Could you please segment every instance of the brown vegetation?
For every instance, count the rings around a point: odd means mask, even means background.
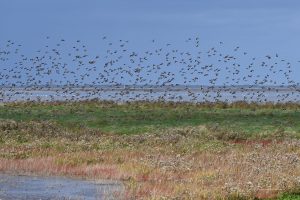
[[[255,139],[247,140],[234,137],[234,133],[229,133],[210,127],[202,126],[159,130],[153,133],[146,133],[138,135],[127,135],[105,134],[93,129],[83,128],[73,132],[51,122],[41,122],[19,123],[9,120],[1,121],[0,172],[42,175],[59,175],[77,177],[82,177],[90,179],[112,179],[124,181],[127,189],[124,199],[201,199],[254,198],[271,198],[283,193],[300,187],[300,140],[278,136],[271,140],[261,139]]]

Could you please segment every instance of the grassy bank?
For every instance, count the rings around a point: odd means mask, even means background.
[[[297,191],[300,187],[300,106],[295,104],[277,105],[262,105],[238,103],[230,105],[224,104],[194,104],[150,103],[143,102],[119,105],[107,102],[82,102],[78,103],[53,103],[49,104],[35,103],[6,104],[0,108],[0,171],[4,172],[46,175],[59,175],[81,177],[95,179],[99,178],[123,180],[127,188],[126,199],[160,199],[164,198],[191,199],[236,199],[271,198],[294,199],[299,197]]]

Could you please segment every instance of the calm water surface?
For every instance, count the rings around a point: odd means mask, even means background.
[[[88,200],[117,199],[122,196],[122,192],[124,191],[123,185],[121,183],[110,181],[87,181],[72,179],[57,177],[42,177],[20,176],[16,176],[10,175],[0,174],[0,199],[3,200],[57,200],[65,199],[72,200]]]

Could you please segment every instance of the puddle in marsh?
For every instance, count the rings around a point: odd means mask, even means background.
[[[114,199],[118,199],[118,197],[122,197],[122,193],[124,192],[124,188],[122,184],[118,182],[110,181],[88,181],[65,178],[55,177],[42,177],[20,176],[16,176],[10,175],[0,174],[0,200],[22,200],[28,199],[35,200],[54,199],[61,200],[59,199],[77,200]]]

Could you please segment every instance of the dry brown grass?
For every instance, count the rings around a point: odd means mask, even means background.
[[[138,135],[125,136],[101,133],[94,130],[83,129],[73,134],[49,122],[16,123],[6,121],[1,124],[2,141],[0,147],[0,172],[42,175],[59,175],[77,177],[82,177],[90,179],[111,179],[124,181],[127,189],[124,199],[226,199],[230,197],[261,198],[269,198],[274,197],[283,192],[292,190],[300,187],[300,140],[288,138],[242,140],[237,138],[232,141],[230,133],[218,132],[204,126],[171,129]]]

